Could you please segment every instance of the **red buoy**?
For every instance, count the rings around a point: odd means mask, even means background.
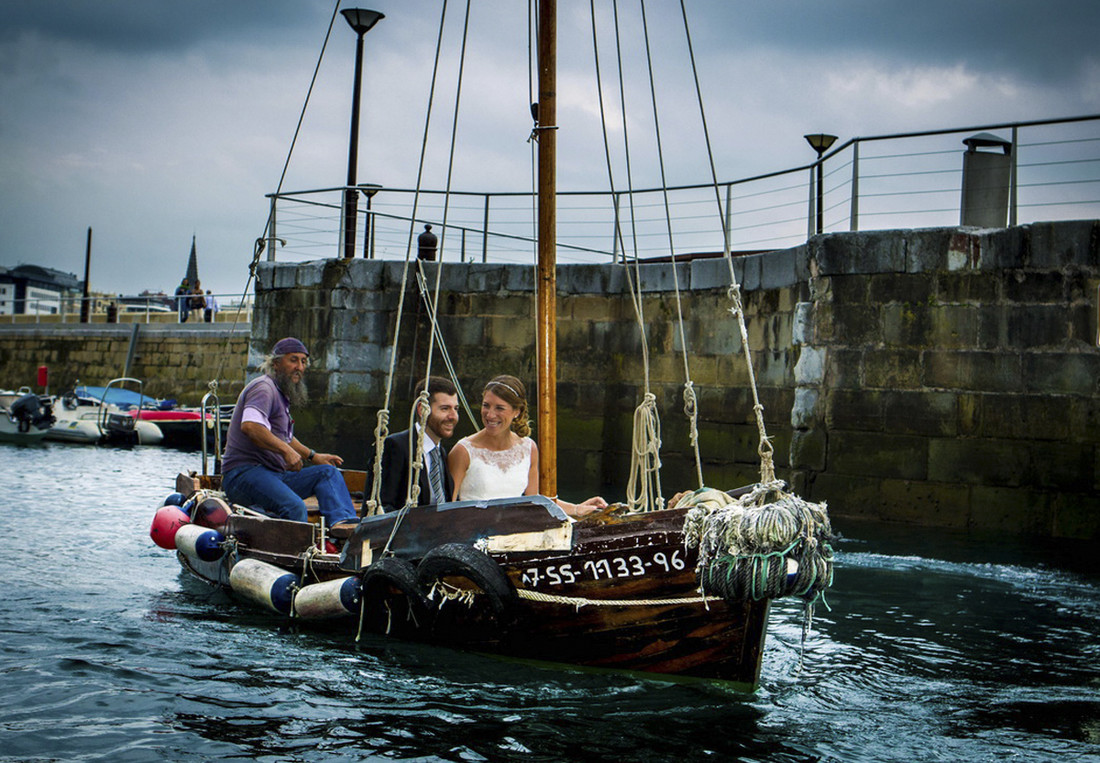
[[[156,545],[162,548],[172,550],[176,549],[175,536],[179,528],[190,523],[189,517],[178,506],[168,505],[162,507],[156,511],[150,529],[150,536]]]

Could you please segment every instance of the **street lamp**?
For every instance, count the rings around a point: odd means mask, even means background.
[[[344,197],[344,223],[343,258],[353,258],[356,234],[356,211],[358,194],[355,188],[358,141],[361,80],[362,76],[363,37],[377,22],[384,18],[384,14],[371,10],[352,8],[341,11],[351,27],[357,35],[357,42],[355,63],[347,180]]]
[[[818,158],[817,162],[816,217],[816,232],[820,235],[823,231],[823,165],[821,159],[823,155],[833,144],[837,140],[837,136],[825,134],[812,134],[803,136],[817,153]]]
[[[366,198],[366,207],[364,237],[363,254],[364,258],[369,259],[373,258],[373,248],[371,240],[373,219],[372,221],[371,201],[374,195],[381,191],[383,186],[376,184],[359,184],[358,189]]]

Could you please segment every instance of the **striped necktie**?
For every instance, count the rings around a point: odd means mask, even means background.
[[[431,450],[429,454],[430,458],[429,477],[432,493],[433,503],[441,503],[446,501],[443,483],[443,469],[441,455],[441,447],[437,446]]]

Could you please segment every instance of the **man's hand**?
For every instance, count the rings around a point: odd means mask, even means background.
[[[297,472],[303,468],[304,464],[302,456],[294,449],[288,446],[283,453],[283,457],[287,471]]]
[[[343,459],[337,455],[324,453],[315,453],[312,460],[312,464],[324,464],[331,465],[335,467],[340,467],[343,463]]]

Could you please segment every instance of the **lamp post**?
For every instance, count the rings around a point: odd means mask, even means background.
[[[364,235],[363,255],[365,259],[373,259],[373,248],[371,239],[373,222],[371,208],[371,201],[374,195],[381,191],[383,186],[376,184],[359,184],[358,189],[366,198],[366,207]]]
[[[362,76],[363,36],[385,15],[379,12],[365,9],[352,8],[340,11],[357,35],[357,41],[354,76],[354,84],[350,133],[347,181],[344,194],[343,239],[343,258],[353,258],[356,234],[356,212],[358,195],[355,187],[358,141],[361,81]]]
[[[823,231],[823,165],[821,160],[823,155],[837,139],[836,135],[820,134],[810,134],[804,136],[812,148],[817,152],[816,203],[816,232],[820,235]]]

